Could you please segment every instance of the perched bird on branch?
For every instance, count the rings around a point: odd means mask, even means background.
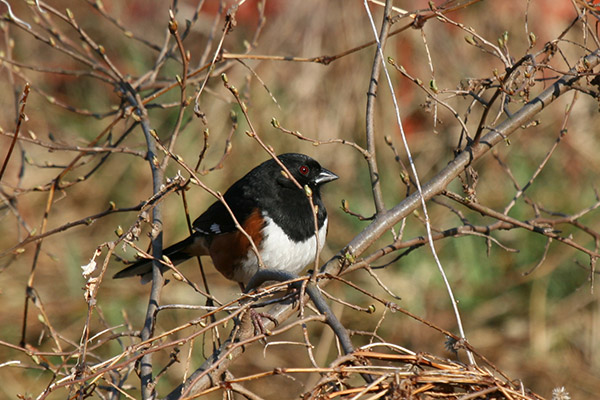
[[[315,259],[317,252],[317,241],[315,237],[315,215],[318,229],[318,249],[324,245],[328,222],[326,209],[321,198],[320,188],[326,183],[338,179],[337,175],[323,167],[311,157],[296,153],[287,153],[277,157],[303,188],[299,188],[275,160],[270,159],[262,163],[232,185],[223,196],[227,207],[218,200],[193,222],[193,235],[165,249],[163,253],[176,265],[192,257],[209,255],[218,271],[227,278],[238,282],[243,289],[259,269],[259,260],[249,238],[251,238],[265,268],[281,271],[295,275]],[[143,259],[115,274],[114,279],[139,275],[148,280],[152,277],[152,259]],[[244,232],[237,228],[232,213]],[[315,208],[311,210],[310,194]]]

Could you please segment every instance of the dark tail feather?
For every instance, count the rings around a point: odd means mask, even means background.
[[[117,279],[136,276],[141,276],[143,282],[151,281],[152,267],[152,259],[142,259],[116,273],[113,277],[113,279]],[[190,254],[187,250],[195,241],[194,237],[188,237],[188,238],[169,247],[163,250],[163,254],[167,256],[172,261],[175,266],[186,260],[194,256],[194,254]],[[163,272],[168,268],[162,265]]]

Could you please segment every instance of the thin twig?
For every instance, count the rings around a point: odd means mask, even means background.
[[[11,142],[0,171],[0,181],[1,181],[10,159],[16,142],[20,131],[21,126],[23,122],[26,118],[25,112],[24,112],[30,90],[30,86],[29,83],[26,83],[24,88],[19,102],[20,104],[18,116],[14,134]]]

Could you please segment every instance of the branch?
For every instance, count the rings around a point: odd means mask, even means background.
[[[140,337],[143,342],[149,339],[154,335],[155,317],[159,304],[161,291],[164,284],[164,280],[159,260],[162,260],[162,208],[160,203],[155,206],[152,213],[152,253],[154,258],[152,265],[152,286],[143,328]],[[135,109],[134,114],[140,121],[148,149],[147,158],[151,168],[153,183],[153,193],[159,193],[163,184],[163,171],[158,160],[156,144],[151,131],[147,111],[143,104],[140,96],[131,85],[124,83],[123,88],[124,94],[129,102]],[[142,399],[154,398],[155,391],[152,373],[152,352],[142,356],[140,372],[142,388]]]
[[[385,45],[389,33],[390,25],[389,16],[391,9],[392,1],[387,0],[382,19],[382,23],[378,41],[378,45],[376,50],[367,92],[366,119],[366,131],[365,131],[368,155],[366,159],[369,169],[371,183],[371,187],[377,215],[386,211],[381,188],[381,182],[376,157],[374,118],[374,114],[375,102],[377,94],[378,82],[381,70],[383,59],[383,54],[382,50]]]
[[[464,169],[483,156],[490,150],[532,119],[538,113],[572,88],[572,85],[582,77],[579,73],[582,66],[590,70],[597,66],[600,62],[600,48],[581,59],[578,65],[546,89],[538,96],[527,103],[519,110],[499,124],[483,137],[478,144],[467,148],[456,156],[448,165],[422,186],[424,198],[428,200],[445,190],[446,186],[460,174]],[[340,253],[326,263],[322,270],[329,272],[339,272],[339,268],[333,268],[333,262],[348,255],[352,258],[359,256],[379,237],[397,223],[410,214],[420,206],[419,193],[415,192],[404,200],[385,213],[376,217],[377,218],[349,243],[344,252]]]
[[[508,118],[499,124],[481,139],[479,143],[467,148],[456,156],[448,165],[422,186],[422,195],[428,200],[444,191],[447,185],[475,161],[481,158],[496,145],[502,142],[519,128],[523,126],[542,110],[571,89],[574,83],[583,77],[585,71],[590,71],[600,63],[600,48],[579,61],[578,66],[574,68]],[[337,275],[351,262],[359,256],[381,236],[397,223],[421,206],[420,194],[416,192],[389,210],[377,215],[374,221],[355,237],[346,247],[324,264],[320,271],[323,274]],[[211,376],[217,376],[219,371],[224,372],[243,352],[241,345],[230,349],[231,344],[229,340],[216,352],[181,385],[167,396],[168,400],[178,399],[184,389],[187,396],[192,396],[212,384]],[[269,310],[269,314],[280,322],[284,321],[296,312],[292,304],[277,304]],[[270,329],[274,326],[273,321],[266,321],[265,328]],[[238,334],[237,338],[243,342],[243,337]],[[325,285],[326,280],[322,280],[320,284]]]

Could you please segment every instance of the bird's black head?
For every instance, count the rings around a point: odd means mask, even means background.
[[[338,179],[338,176],[332,172],[322,167],[317,161],[306,155],[297,153],[287,153],[278,156],[278,158],[289,171],[296,180],[303,186],[308,185],[313,191],[318,190],[320,186],[328,182]],[[282,172],[280,178],[278,178],[278,182],[285,186],[295,185]]]

